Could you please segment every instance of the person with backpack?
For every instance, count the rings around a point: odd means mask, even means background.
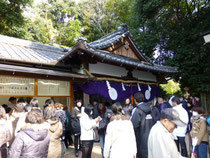
[[[144,101],[144,97],[142,93],[138,92],[134,95],[134,101],[137,106],[131,118],[131,121],[133,125],[135,133],[137,146],[137,158],[148,158],[148,147],[147,143],[150,130],[154,124],[154,122],[151,111],[151,106],[150,108],[151,103],[150,102],[146,103]]]
[[[71,124],[74,136],[74,142],[75,152],[75,156],[78,157],[79,155],[79,148],[82,149],[81,148],[81,144],[80,139],[81,131],[80,122],[81,114],[84,110],[84,107],[82,107],[82,101],[81,99],[77,99],[76,102],[75,106],[72,112],[72,120]],[[78,149],[78,144],[79,146],[79,147]]]
[[[64,110],[66,115],[66,119],[65,130],[66,128],[64,143],[65,141],[66,148],[68,148],[68,146],[73,144],[73,141],[71,135],[72,135],[71,120],[71,115],[68,109],[68,106],[66,105],[65,104],[63,110]]]

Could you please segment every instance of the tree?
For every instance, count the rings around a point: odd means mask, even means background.
[[[89,42],[96,40],[102,37],[115,30],[121,23],[125,23],[131,10],[130,6],[128,5],[129,1],[133,1],[131,0],[83,0],[78,4],[80,9],[79,8],[80,15],[79,13],[79,18],[82,23],[83,28],[83,35],[87,38]]]
[[[12,36],[17,37],[23,37],[25,32],[23,27],[26,22],[26,20],[23,15],[23,9],[28,6],[30,6],[33,0],[0,0],[0,34],[3,34]]]
[[[135,10],[133,16],[135,20],[132,23],[132,32],[135,32],[136,36],[135,37],[143,52],[152,57],[154,51],[157,50],[161,53],[158,62],[162,62],[164,59],[165,64],[178,67],[181,75],[181,83],[182,87],[191,87],[192,92],[197,92],[210,91],[210,57],[208,54],[209,50],[203,44],[204,42],[201,35],[205,31],[210,28],[210,17],[209,15],[210,11],[209,0],[190,1],[184,0],[177,0],[179,1],[169,0],[164,1],[162,0],[153,0],[149,1],[141,0],[136,0],[133,7]]]
[[[60,0],[55,1],[53,0],[48,0],[48,1],[40,3],[33,7],[30,12],[31,12],[30,16],[28,18],[28,25],[28,31],[31,35],[31,36],[25,38],[31,40],[31,38],[30,37],[32,36],[32,41],[38,41],[44,43],[51,44],[51,45],[55,44],[67,46],[69,47],[74,45],[75,43],[75,38],[81,36],[81,23],[77,18],[76,5],[74,1]]]
[[[172,95],[176,93],[180,92],[180,84],[176,82],[172,81],[174,80],[170,80],[166,83],[168,84],[161,84],[160,87],[165,91],[167,95]]]
[[[82,29],[81,22],[77,19],[73,20],[72,20],[68,22],[68,25],[61,27],[59,27],[59,31],[58,42],[59,40],[61,45],[69,46],[73,46],[75,44],[78,37],[82,36],[81,29]]]

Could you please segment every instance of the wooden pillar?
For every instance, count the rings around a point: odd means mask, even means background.
[[[207,99],[207,105],[206,103],[207,111],[208,115],[210,115],[210,92],[207,92],[207,97],[206,95]]]
[[[210,114],[210,92],[202,92],[200,93],[201,99],[200,97],[201,101],[201,104],[207,114]]]
[[[72,85],[72,83],[70,80],[70,98],[69,96],[70,102],[70,111],[71,113],[74,107],[74,89]]]
[[[85,106],[90,103],[89,100],[89,95],[85,93],[83,93],[83,102],[84,106]]]

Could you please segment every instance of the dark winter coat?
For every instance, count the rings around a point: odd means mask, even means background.
[[[102,135],[104,134],[105,135],[106,130],[107,126],[110,121],[111,114],[109,118],[108,116],[108,113],[104,113],[106,114],[99,114],[99,115],[102,119],[99,123],[98,129],[98,133]]]
[[[157,107],[152,107],[151,112],[151,114],[153,118],[154,124],[158,121],[160,120],[160,113]]]
[[[150,130],[154,124],[154,121],[151,112],[150,103],[142,103],[138,104],[131,118],[132,124],[133,124],[136,138],[137,146],[137,153],[138,157],[143,158],[148,158],[148,138],[150,131]]]
[[[93,119],[97,118],[99,116],[98,109],[98,104],[96,104],[95,106],[94,104],[93,115]]]
[[[81,133],[80,119],[79,121],[80,117],[77,115],[81,115],[81,114],[83,107],[79,108],[76,106],[75,107],[72,112],[72,113],[71,117],[72,115],[71,125],[73,134],[78,135]]]
[[[82,108],[77,108],[79,107],[75,106],[72,112],[72,119],[74,120],[75,119],[79,119],[78,114],[82,114],[81,113]]]
[[[65,110],[66,118],[66,131],[68,131],[68,132],[72,130],[71,127],[71,115],[69,111],[67,110]]]
[[[46,124],[40,125],[36,125],[26,124],[26,125],[23,130],[20,131],[17,135],[10,149],[8,156],[8,158],[47,158],[48,154],[48,150],[50,139],[48,134],[48,130],[46,128]]]

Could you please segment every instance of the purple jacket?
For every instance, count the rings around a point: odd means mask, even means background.
[[[42,130],[38,130],[36,131],[32,129],[28,128],[27,129],[21,130],[17,135],[10,149],[8,156],[8,158],[47,158],[48,154],[48,149],[50,140],[47,129]]]
[[[164,102],[165,103],[161,103],[160,106],[160,113],[163,112],[161,111],[165,109],[168,108],[168,105]]]

